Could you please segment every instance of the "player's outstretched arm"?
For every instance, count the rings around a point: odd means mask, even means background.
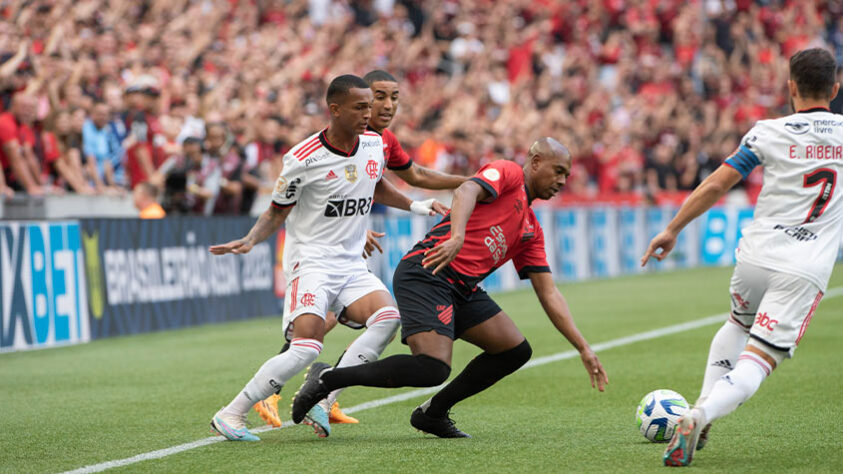
[[[709,176],[694,190],[668,225],[665,230],[653,238],[641,260],[641,266],[645,265],[652,256],[661,262],[671,252],[676,243],[677,236],[685,226],[716,203],[735,185],[743,179],[741,173],[727,165],[722,165]]]
[[[550,272],[531,272],[529,276],[533,287],[543,308],[551,321],[557,329],[580,353],[582,361],[589,375],[592,387],[597,387],[601,392],[605,390],[605,386],[609,383],[608,375],[596,355],[578,329],[575,324],[566,301],[564,297],[556,286]]]
[[[463,244],[468,220],[475,207],[478,200],[484,200],[490,198],[490,193],[478,184],[472,181],[466,181],[455,190],[450,214],[451,230],[451,237],[447,240],[426,251],[422,263],[425,268],[434,270],[432,274],[436,274],[454,260]]]
[[[293,206],[281,208],[271,205],[259,218],[250,231],[244,238],[232,241],[225,244],[217,245],[209,247],[209,251],[215,255],[222,255],[230,253],[239,254],[243,254],[247,253],[257,244],[263,241],[276,232],[283,223],[291,211]]]
[[[448,208],[434,199],[430,199],[423,201],[413,201],[402,193],[383,177],[376,185],[374,195],[374,201],[381,204],[391,207],[412,212],[421,215],[428,215],[432,216],[436,214],[444,215],[448,212]]]
[[[456,188],[470,178],[467,177],[448,174],[426,168],[413,162],[409,168],[402,170],[393,170],[400,178],[409,184],[416,187],[433,190],[452,189]]]

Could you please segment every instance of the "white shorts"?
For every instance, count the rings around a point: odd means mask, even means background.
[[[767,269],[743,262],[737,262],[730,284],[731,304],[730,321],[740,326],[749,332],[751,340],[761,349],[770,348],[786,353],[786,357],[791,357],[807,328],[823,293],[814,283],[800,277]]]
[[[284,303],[283,324],[283,331],[288,342],[292,339],[293,321],[302,314],[314,314],[324,319],[328,311],[336,312],[348,306],[360,298],[375,291],[388,291],[386,287],[378,278],[367,270],[348,274],[335,274],[320,272],[309,272],[300,274],[289,280]]]

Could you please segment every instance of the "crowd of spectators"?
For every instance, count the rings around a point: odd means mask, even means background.
[[[692,188],[734,151],[740,138],[756,120],[787,113],[787,59],[800,48],[826,46],[843,62],[843,2],[787,0],[358,0],[13,0],[0,3],[0,160],[3,168],[0,195],[62,193],[121,195],[143,183],[152,196],[157,188],[167,212],[236,213],[247,211],[258,194],[269,192],[288,148],[326,125],[325,87],[334,75],[384,69],[401,79],[401,107],[392,128],[414,160],[425,166],[457,174],[469,174],[488,161],[501,158],[523,161],[528,146],[539,136],[553,136],[571,148],[575,166],[562,200],[653,200]],[[750,196],[758,191],[761,177],[755,172],[745,185]],[[841,113],[841,97],[832,105]]]

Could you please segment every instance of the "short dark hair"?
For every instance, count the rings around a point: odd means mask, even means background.
[[[396,78],[389,73],[383,70],[373,70],[366,74],[362,79],[370,86],[375,82],[385,81],[388,82],[393,82],[397,83]]]
[[[806,98],[817,99],[829,99],[836,80],[837,65],[834,58],[830,52],[821,48],[812,48],[800,51],[791,56],[789,64],[791,80],[795,81],[800,95]]]
[[[361,78],[355,75],[348,74],[335,77],[328,86],[326,97],[326,101],[329,105],[332,103],[336,103],[339,98],[346,95],[350,89],[355,88],[369,89],[369,84]]]

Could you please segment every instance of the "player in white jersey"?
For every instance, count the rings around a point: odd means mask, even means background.
[[[284,271],[288,281],[284,312],[285,326],[292,329],[290,349],[267,360],[241,392],[212,418],[211,427],[231,441],[258,441],[245,425],[246,415],[254,404],[279,391],[290,378],[314,361],[321,351],[326,311],[339,304],[349,308],[368,329],[346,350],[360,358],[377,358],[392,338],[400,324],[398,312],[387,289],[367,268],[362,256],[371,205],[375,202],[424,215],[432,215],[434,209],[443,214],[446,208],[434,200],[413,202],[382,178],[384,164],[383,143],[379,135],[365,131],[371,112],[373,96],[368,84],[357,76],[345,75],[334,79],[328,87],[327,102],[332,117],[329,127],[292,148],[284,157],[284,168],[276,183],[270,209],[264,212],[245,238],[209,248],[213,254],[246,253],[257,243],[269,237],[286,221],[287,238],[284,251]],[[306,420],[321,437],[331,433],[327,413],[318,410]]]
[[[425,189],[453,189],[463,183],[469,177],[451,175],[428,169],[414,162],[404,150],[396,137],[388,128],[396,114],[399,106],[399,84],[395,77],[383,70],[374,70],[366,74],[363,78],[371,87],[374,98],[371,117],[368,124],[367,133],[376,133],[382,137],[384,145],[385,167],[394,172],[396,176],[412,186]],[[269,398],[255,404],[253,408],[268,425],[279,427],[283,424],[278,414],[277,405],[281,397],[273,393]],[[331,393],[327,399],[320,403],[325,410],[329,412],[330,423],[358,423],[358,420],[343,413],[336,399],[341,389]],[[347,311],[337,308],[337,317],[331,311],[326,319],[326,333],[338,323],[357,330],[365,328],[365,326],[357,323],[349,315]],[[375,250],[384,252],[377,240],[386,234],[368,230],[365,252],[370,257]],[[365,362],[351,354],[343,353],[336,367],[344,367]],[[291,340],[289,332],[285,330],[285,343],[281,352],[288,350]]]
[[[789,91],[795,113],[778,119],[759,121],[745,136],[736,152],[694,191],[665,230],[654,238],[642,259],[642,266],[652,257],[662,261],[674,247],[678,233],[691,221],[717,202],[736,184],[757,166],[764,167],[764,183],[756,205],[754,221],[745,228],[736,253],[737,263],[731,282],[731,314],[712,340],[700,396],[694,408],[682,417],[663,458],[666,466],[685,466],[691,463],[695,450],[704,448],[712,422],[732,412],[755,393],[763,381],[784,359],[792,356],[806,329],[827,286],[843,235],[843,196],[835,192],[836,182],[843,169],[843,116],[829,113],[829,102],[838,94],[839,84],[835,82],[836,62],[828,51],[816,48],[797,52],[790,60]]]

